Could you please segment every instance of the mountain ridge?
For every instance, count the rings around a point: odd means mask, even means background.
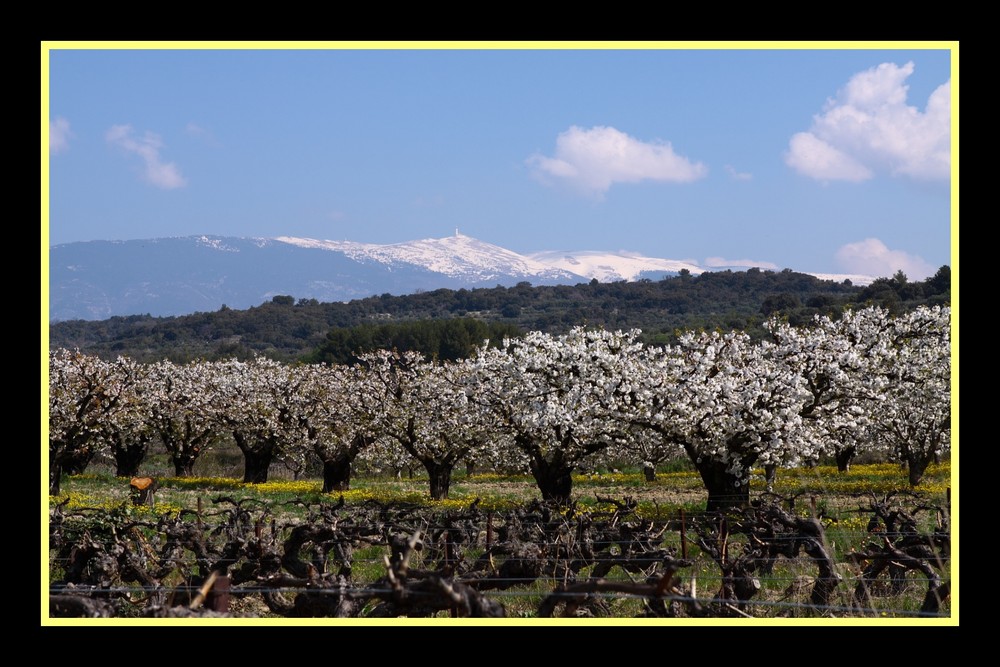
[[[51,246],[49,261],[49,317],[51,322],[76,319],[93,320],[140,314],[169,316],[216,310],[222,307],[248,308],[281,294],[322,301],[346,301],[381,294],[405,294],[442,288],[451,289],[516,285],[524,281],[539,285],[575,284],[596,279],[600,282],[669,277],[685,270],[691,274],[748,267],[701,267],[690,261],[646,257],[638,253],[590,251],[546,251],[524,255],[457,232],[454,236],[385,244],[310,239],[299,237],[236,237],[205,235],[138,240],[73,242]],[[867,284],[871,277],[812,274],[822,279]]]

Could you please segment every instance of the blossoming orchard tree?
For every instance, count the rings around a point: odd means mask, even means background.
[[[313,411],[309,393],[305,388],[309,376],[298,367],[283,364],[266,358],[258,358],[247,362],[230,360],[212,363],[210,374],[211,391],[218,402],[217,418],[231,433],[244,458],[244,483],[262,483],[267,481],[270,464],[276,456],[294,453],[308,448],[308,419]]]
[[[150,368],[130,360],[123,360],[118,370],[130,376],[131,387],[127,395],[127,400],[123,400],[113,415],[101,420],[100,438],[110,449],[115,462],[115,475],[119,477],[132,477],[138,475],[152,442],[156,437],[156,432],[149,420],[149,405],[154,391],[149,380]]]
[[[302,366],[299,371],[307,375],[303,389],[308,395],[306,402],[312,411],[299,417],[305,419],[311,451],[323,465],[323,493],[349,490],[353,463],[360,454],[374,444],[375,440],[372,424],[375,417],[365,409],[365,402],[360,398],[367,395],[365,369],[360,366],[326,365]]]
[[[467,393],[468,384],[464,376],[469,366],[459,363],[441,363],[424,360],[420,353],[379,351],[359,357],[370,375],[364,400],[373,399],[380,407],[374,428],[380,436],[389,438],[424,467],[428,474],[431,498],[438,500],[448,498],[452,471],[456,464],[483,446],[483,424],[478,412],[470,403]]]
[[[951,377],[950,308],[937,306],[932,308],[923,307],[895,318],[888,331],[889,353],[883,358],[883,371],[887,384],[885,392],[886,400],[880,401],[872,411],[876,448],[895,460],[907,465],[909,482],[914,486],[918,485],[928,465],[950,451],[951,419]]]
[[[629,403],[621,414],[632,423],[655,432],[668,444],[673,443],[682,449],[694,464],[708,492],[707,510],[711,511],[746,505],[749,501],[750,470],[755,464],[792,466],[818,457],[820,450],[804,436],[800,411],[808,397],[802,378],[774,357],[772,344],[755,344],[745,332],[683,334],[676,345],[659,350],[648,349],[646,360],[634,367]]]
[[[54,495],[59,493],[62,473],[81,473],[98,451],[107,445],[102,436],[118,417],[129,412],[129,406],[139,399],[133,388],[140,377],[139,369],[133,362],[121,357],[112,362],[106,362],[97,357],[63,349],[50,351],[49,361],[49,492]]]
[[[212,366],[203,362],[196,362],[180,365],[165,360],[150,366],[149,382],[148,420],[156,431],[173,463],[176,477],[192,477],[194,464],[201,454],[221,440],[221,428],[216,418],[217,402],[209,382]]]
[[[474,389],[474,401],[485,408],[496,429],[506,432],[512,444],[529,458],[529,467],[543,498],[565,503],[571,499],[573,469],[587,458],[613,446],[623,444],[629,437],[629,426],[611,417],[617,410],[622,384],[629,381],[624,361],[641,348],[637,332],[588,331],[582,328],[575,328],[565,335],[554,336],[534,331],[517,340],[505,340],[502,348],[483,347],[469,365],[468,381]]]
[[[846,310],[838,317],[816,316],[810,326],[792,326],[785,322],[771,320],[766,324],[775,345],[775,356],[803,378],[807,396],[801,410],[803,426],[809,429],[808,437],[827,453],[833,453],[840,471],[847,471],[856,454],[872,448],[872,411],[888,399],[885,393],[888,383],[884,370],[890,349],[888,334],[893,324],[887,310],[871,307],[857,310]]]
[[[833,451],[840,469],[847,470],[855,453],[875,452],[908,465],[911,484],[916,485],[928,465],[950,448],[950,308],[937,306],[932,308],[925,307],[894,317],[878,306],[843,312],[839,318],[817,317],[810,327],[795,327],[775,322],[768,323],[781,357],[803,376],[810,396],[801,413],[814,441],[826,443]]]

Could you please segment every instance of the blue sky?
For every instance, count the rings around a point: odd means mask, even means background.
[[[818,272],[888,275],[900,268],[916,280],[951,262],[950,139],[952,52],[941,43],[898,49],[410,49],[406,48],[290,50],[98,49],[52,43],[49,55],[48,133],[49,147],[49,243],[212,234],[238,236],[288,236],[387,243],[462,233],[524,253],[547,250],[622,250],[707,265],[725,263]]]

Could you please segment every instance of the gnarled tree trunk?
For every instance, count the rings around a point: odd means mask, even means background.
[[[317,439],[315,451],[323,463],[323,477],[324,483],[322,492],[326,493],[349,490],[353,462],[362,450],[374,442],[374,438],[359,432],[353,435],[349,447],[343,448],[325,448]],[[314,431],[310,436],[315,439],[316,435]]]
[[[346,454],[337,457],[323,461],[323,485],[322,492],[327,493],[338,491],[345,491],[350,489],[350,482],[352,467],[353,457]]]
[[[79,448],[74,448],[64,451],[59,457],[63,472],[70,475],[75,475],[82,474],[86,469],[93,458],[95,453],[93,449],[89,445]]]
[[[532,456],[529,463],[531,472],[541,493],[543,500],[557,502],[561,504],[568,504],[571,498],[572,482],[572,466],[566,464],[558,459],[551,462],[541,457]]]
[[[749,477],[740,477],[729,472],[729,464],[709,459],[694,463],[708,492],[708,497],[706,509],[708,512],[721,511],[731,508],[740,508],[749,505]]]
[[[851,464],[856,455],[857,451],[853,445],[845,448],[838,448],[835,454],[836,461],[839,472],[849,472]]]
[[[53,444],[50,440],[49,473],[49,495],[58,495],[61,490],[61,478],[63,474],[82,474],[93,457],[94,453],[91,447],[87,446],[72,448],[65,445],[65,441],[57,441]]]
[[[274,456],[278,449],[278,441],[273,437],[256,438],[251,434],[233,430],[234,440],[244,456],[244,483],[263,483],[267,481],[269,468]]]
[[[197,458],[197,454],[192,454],[185,452],[174,452],[171,456],[174,467],[176,477],[189,477],[193,476],[193,466]]]
[[[422,462],[429,476],[430,491],[430,495],[433,500],[442,500],[448,498],[450,486],[450,477],[455,463],[444,462],[444,463],[426,460]]]
[[[138,475],[139,468],[146,456],[151,438],[147,437],[140,437],[126,442],[122,439],[112,445],[112,449],[116,464],[116,477],[132,477]]]
[[[927,468],[933,459],[933,456],[922,456],[915,454],[910,454],[907,460],[908,468],[908,480],[911,487],[918,486]]]
[[[49,495],[58,495],[61,491],[61,484],[62,468],[59,462],[58,457],[50,455],[49,464]]]
[[[778,466],[774,464],[769,464],[765,466],[765,481],[768,491],[772,491],[773,487],[776,477]]]

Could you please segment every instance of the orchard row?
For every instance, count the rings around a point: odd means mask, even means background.
[[[365,354],[355,366],[288,365],[268,360],[140,364],[123,357],[111,362],[62,348],[49,353],[49,493],[58,494],[61,474],[82,472],[97,454],[113,455],[119,476],[135,475],[153,443],[163,443],[179,476],[189,475],[200,454],[230,437],[245,456],[245,482],[266,482],[269,465],[279,458],[301,461],[313,456],[323,463],[325,492],[348,489],[352,464],[362,460],[369,466],[392,468],[418,461],[427,471],[432,498],[447,498],[452,469],[463,460],[500,468],[530,470],[544,500],[569,501],[573,470],[608,457],[635,462],[648,470],[681,454],[690,458],[708,489],[708,510],[747,504],[751,468],[794,467],[833,455],[844,468],[857,453],[872,452],[907,465],[911,484],[917,484],[927,466],[949,452],[951,415],[950,307],[933,307],[893,317],[879,307],[845,311],[839,318],[817,317],[808,327],[795,327],[776,319],[768,323],[769,338],[757,343],[741,332],[689,332],[667,347],[642,345],[638,332],[577,329],[556,337],[536,331],[493,348],[485,345],[465,361],[441,363],[410,353],[382,351]]]

